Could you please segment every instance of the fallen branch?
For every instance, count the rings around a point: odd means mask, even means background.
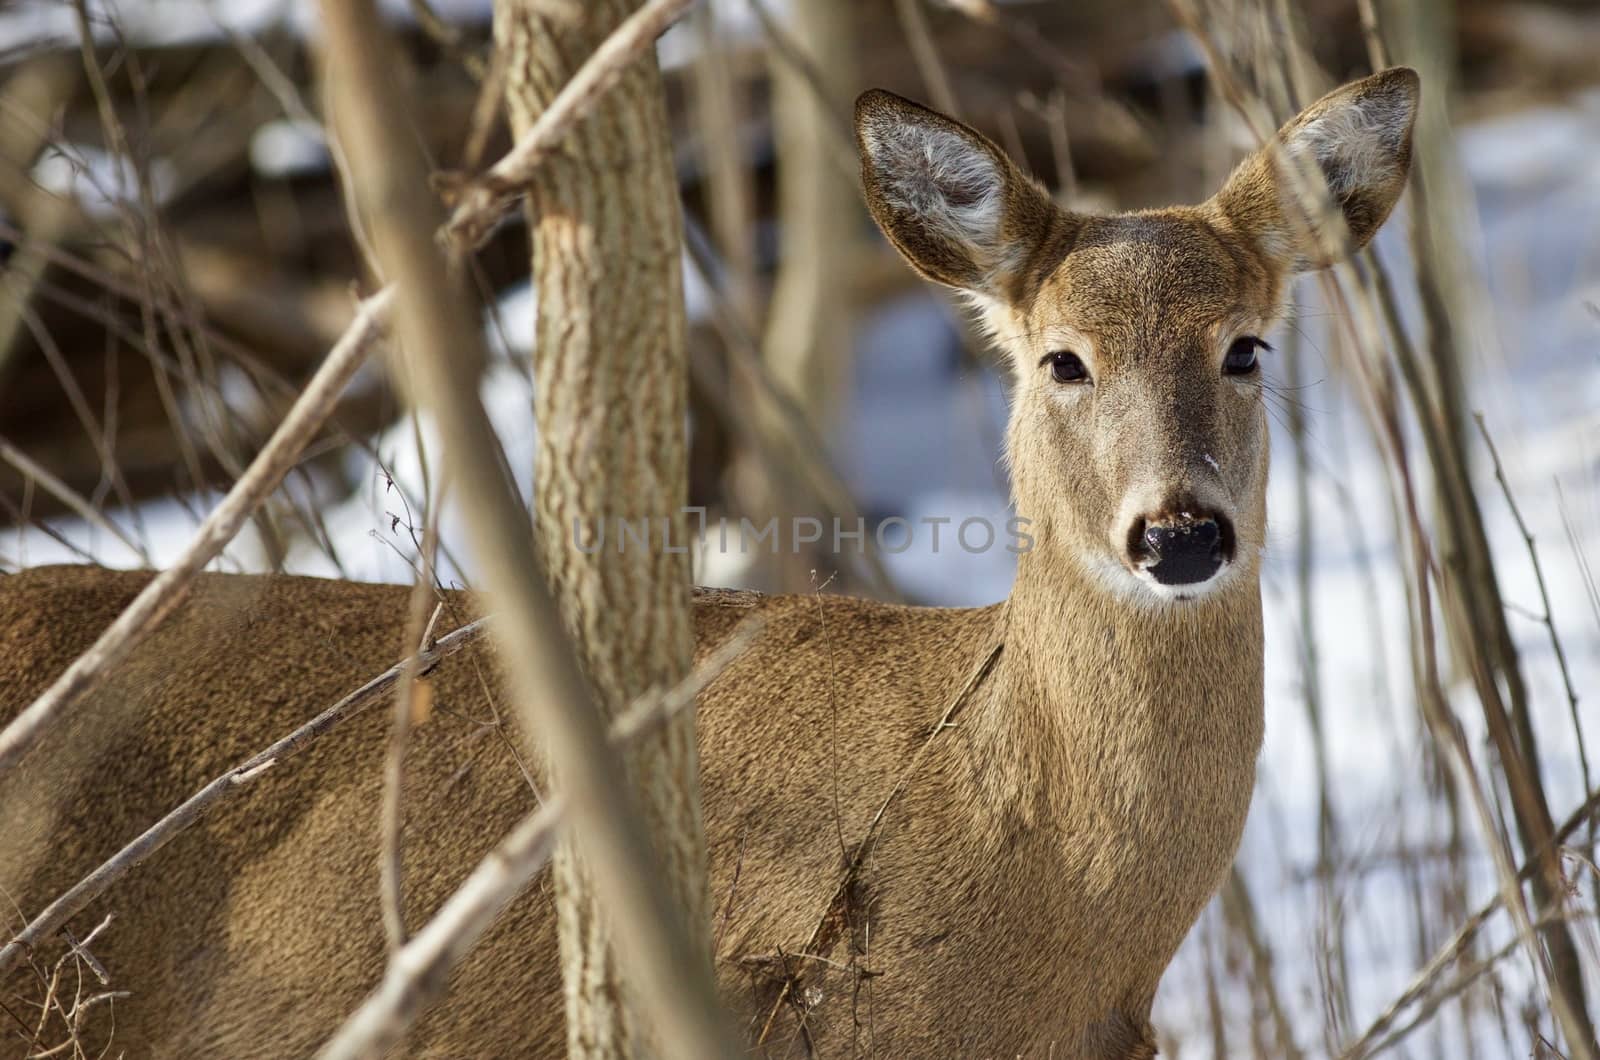
[[[218,776],[145,831],[39,913],[23,930],[0,950],[0,977],[20,958],[48,938],[131,870],[167,845],[175,837],[269,769],[294,756],[310,742],[380,698],[412,664],[420,675],[466,646],[482,632],[487,620],[482,618],[439,639],[432,647],[388,669],[276,742]]]
[[[232,539],[296,463],[303,449],[333,410],[339,395],[384,329],[392,296],[387,288],[362,302],[351,324],[263,448],[204,522],[177,561],[150,581],[126,609],[60,677],[0,733],[0,773],[15,765],[41,738],[52,722],[90,691],[147,636],[176,603],[189,583]]]

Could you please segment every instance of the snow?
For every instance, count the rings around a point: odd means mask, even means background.
[[[32,177],[43,189],[54,194],[75,199],[92,216],[98,218],[114,217],[125,205],[137,209],[140,196],[137,173],[130,160],[96,149],[75,145],[68,148],[52,145],[45,150],[33,168]],[[150,192],[157,204],[163,202],[176,176],[170,161],[157,158],[149,163]]]
[[[264,177],[278,179],[325,171],[332,162],[322,127],[312,122],[290,119],[279,119],[262,124],[252,135],[249,154],[252,168]]]

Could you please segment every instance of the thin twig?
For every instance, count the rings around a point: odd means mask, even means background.
[[[825,128],[829,130],[829,145],[827,152],[832,164],[847,174],[851,180],[857,179],[859,165],[856,154],[853,124],[848,115],[839,111],[836,97],[827,89],[827,80],[814,60],[779,22],[764,0],[747,0],[765,36],[771,57],[792,69],[807,86],[820,113],[826,116]]]
[[[760,354],[760,345],[713,266],[714,256],[704,230],[689,216],[684,216],[688,265],[700,276],[712,294],[712,321],[734,361],[734,366],[754,383],[756,391],[772,404],[779,415],[775,418],[737,416],[728,408],[724,416],[734,430],[746,434],[750,448],[776,473],[793,474],[800,483],[810,488],[827,515],[853,522],[861,511],[843,480],[827,458],[828,448],[803,408],[775,376]],[[871,582],[878,598],[896,602],[901,596],[870,537],[860,552],[865,575]]]
[[[1573,684],[1564,649],[1553,622],[1553,609],[1534,537],[1519,508],[1504,471],[1498,451],[1487,428],[1482,412],[1472,414],[1490,454],[1495,475],[1529,555],[1544,612],[1540,620],[1547,630],[1568,701],[1580,766],[1584,791],[1592,787],[1589,762],[1583,730],[1578,711],[1578,697]]]
[[[1389,64],[1387,55],[1377,20],[1374,0],[1357,0],[1359,19],[1368,54],[1368,61],[1374,71],[1386,69]]]
[[[420,565],[409,596],[404,648],[407,661],[395,692],[389,740],[385,758],[383,797],[380,812],[380,901],[386,936],[391,956],[403,946],[406,938],[403,893],[403,818],[404,764],[413,725],[413,711],[420,672],[420,655],[427,647],[429,634],[443,604],[436,604],[429,617],[428,604],[434,592],[435,555],[438,545],[438,523],[443,504],[442,492],[428,512],[419,559]]]
[[[466,45],[462,31],[447,21],[433,8],[429,0],[408,0],[411,12],[419,27],[447,53],[459,63],[474,81],[484,82],[486,75],[486,66],[482,57],[474,52]]]
[[[1403,1011],[1427,993],[1428,988],[1442,970],[1458,958],[1503,903],[1504,890],[1495,893],[1487,902],[1468,917],[1450,938],[1420,969],[1403,992],[1376,1018],[1356,1041],[1340,1052],[1341,1060],[1353,1060],[1370,1054],[1371,1044],[1390,1027]],[[1555,832],[1553,842],[1558,845],[1594,818],[1600,810],[1600,789],[1592,791],[1581,805],[1574,810]],[[1516,878],[1519,883],[1532,877],[1539,868],[1539,862],[1546,852],[1541,850],[1529,856],[1517,872]]]
[[[961,113],[948,71],[939,53],[921,6],[922,0],[895,0],[895,10],[921,78],[936,108],[959,120]]]
[[[1472,963],[1452,981],[1429,997],[1412,1019],[1360,1053],[1345,1053],[1342,1057],[1358,1056],[1364,1058],[1376,1056],[1395,1046],[1430,1020],[1444,1004],[1463,993],[1473,984],[1520,945],[1520,938],[1513,936],[1492,953]],[[1563,913],[1557,909],[1548,912],[1533,925],[1537,930],[1547,927],[1554,921],[1563,917]]]
[[[22,474],[31,478],[45,491],[89,523],[107,532],[133,552],[146,566],[150,565],[150,557],[144,547],[60,479],[4,438],[0,436],[0,457]]]
[[[322,128],[323,124],[306,104],[293,79],[282,70],[260,43],[248,34],[240,32],[213,7],[217,0],[210,0],[212,19],[215,25],[229,40],[242,59],[287,116],[293,120],[314,128]],[[325,130],[324,141],[335,170],[339,177],[338,186],[346,197],[344,201],[351,238],[363,262],[374,275],[379,275],[370,235],[361,216],[349,198],[351,184],[348,161],[337,137]]]
[[[1576,962],[1554,961],[1572,955],[1571,940],[1560,917],[1547,926],[1548,950],[1534,934],[1533,921],[1516,881],[1514,858],[1497,826],[1490,801],[1473,764],[1471,745],[1444,694],[1435,657],[1430,582],[1437,580],[1448,633],[1463,662],[1467,662],[1515,809],[1525,855],[1544,850],[1542,871],[1535,879],[1535,896],[1540,905],[1559,903],[1562,885],[1558,860],[1544,840],[1551,823],[1533,765],[1524,760],[1502,701],[1497,678],[1519,689],[1514,656],[1496,642],[1500,658],[1489,658],[1468,632],[1479,619],[1472,614],[1475,593],[1486,588],[1495,595],[1492,569],[1476,584],[1454,565],[1441,564],[1429,544],[1418,505],[1403,434],[1391,401],[1385,408],[1378,398],[1391,392],[1388,383],[1378,379],[1370,356],[1383,348],[1366,259],[1349,260],[1348,229],[1342,222],[1309,227],[1318,237],[1320,254],[1335,267],[1328,279],[1329,291],[1358,349],[1369,351],[1369,356],[1351,358],[1391,461],[1391,480],[1411,534],[1418,601],[1414,616],[1425,658],[1424,679],[1418,684],[1424,718],[1448,755],[1459,784],[1471,802],[1504,895],[1531,964],[1543,974],[1551,1006],[1574,1056],[1592,1060],[1596,1054],[1582,1000],[1583,992]],[[1193,0],[1169,0],[1168,6],[1198,40],[1220,95],[1238,111],[1263,143],[1281,157],[1281,142],[1262,126],[1258,103],[1244,90],[1199,19]],[[1480,518],[1457,453],[1441,442],[1437,417],[1424,387],[1413,380],[1419,370],[1412,356],[1398,358],[1419,415],[1432,468],[1462,490],[1462,520]],[[1306,158],[1279,159],[1279,171],[1308,217],[1337,217],[1325,182]],[[1386,321],[1397,340],[1405,334],[1391,313]],[[1502,623],[1494,634],[1504,634],[1503,615],[1497,603],[1491,620]]]
[[[857,880],[862,866],[875,846],[880,827],[890,807],[909,785],[934,741],[947,730],[954,727],[953,720],[993,669],[1004,648],[1003,639],[993,645],[973,669],[960,690],[955,694],[897,777],[895,784],[869,821],[861,839],[856,845],[827,904],[807,940],[802,953],[826,956],[832,945],[819,945],[829,924],[846,920],[850,894]],[[758,1049],[765,1044],[779,1013],[790,998],[795,979],[787,976],[766,1018],[756,1043]]]
[[[385,1055],[429,1004],[444,992],[450,971],[467,955],[504,907],[524,889],[545,864],[555,842],[565,803],[558,795],[524,818],[475,868],[463,884],[448,899],[434,918],[393,956],[380,986],[345,1022],[318,1054],[320,1060],[352,1060]]]
[[[41,695],[0,732],[0,774],[15,764],[43,735],[53,721],[94,688],[122,661],[178,602],[186,586],[231,541],[243,524],[277,487],[332,410],[340,393],[382,332],[390,308],[390,291],[386,289],[363,301],[354,320],[261,451],[195,533],[193,539],[171,567],[157,575],[92,645]]]

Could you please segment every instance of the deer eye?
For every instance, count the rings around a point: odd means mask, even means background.
[[[1058,351],[1046,355],[1040,362],[1041,366],[1048,363],[1055,381],[1063,384],[1085,382],[1089,381],[1089,373],[1081,358],[1075,354],[1067,351]]]
[[[1224,375],[1249,375],[1258,369],[1257,350],[1271,350],[1270,346],[1262,340],[1254,336],[1242,336],[1233,342],[1224,358],[1223,367]]]

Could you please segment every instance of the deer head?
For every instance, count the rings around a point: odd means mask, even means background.
[[[1255,571],[1264,536],[1267,434],[1259,359],[1293,274],[1330,263],[1329,246],[1364,246],[1391,211],[1407,180],[1419,83],[1415,72],[1398,67],[1342,87],[1309,107],[1238,168],[1214,197],[1200,205],[1099,217],[1064,211],[983,135],[957,122],[886,91],[868,91],[856,103],[856,131],[867,203],[879,227],[917,272],[967,294],[1010,361],[1014,386],[1007,447],[1018,513],[1031,519],[1040,548],[1071,555],[1081,573],[1118,595],[1148,603],[1199,598]]]

